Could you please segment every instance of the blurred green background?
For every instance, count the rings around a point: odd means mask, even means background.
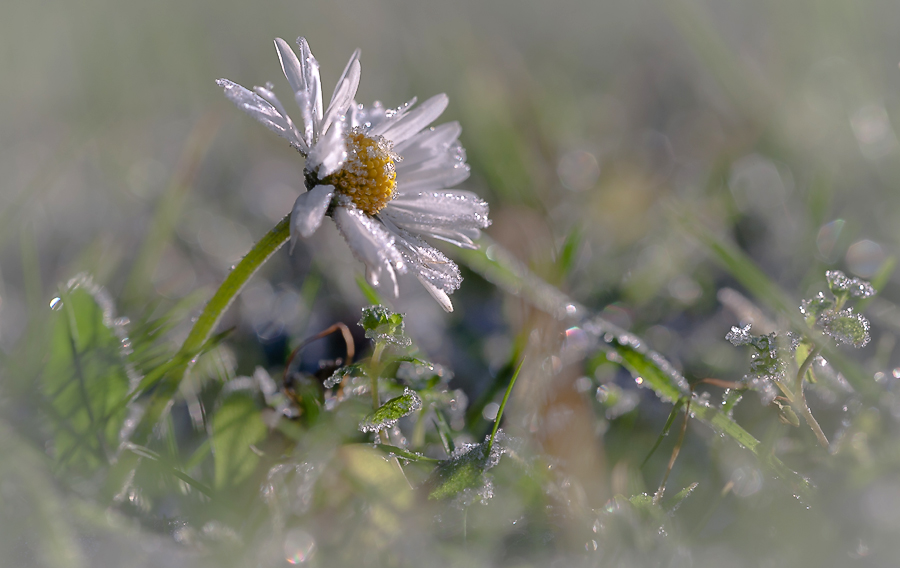
[[[303,159],[284,142],[230,105],[214,82],[221,76],[250,87],[271,81],[283,100],[290,99],[271,40],[305,35],[320,63],[327,94],[354,48],[363,49],[359,102],[391,105],[445,91],[451,100],[442,121],[460,120],[472,175],[464,184],[490,202],[493,225],[486,233],[546,280],[608,319],[641,335],[691,378],[739,379],[746,371],[746,354],[724,342],[727,329],[748,317],[748,308],[725,288],[749,295],[686,230],[698,225],[739,246],[796,302],[823,289],[826,268],[870,279],[896,254],[900,223],[900,147],[894,126],[900,115],[900,3],[890,0],[835,1],[520,1],[136,2],[39,0],[7,4],[0,20],[0,347],[4,354],[0,407],[5,476],[0,540],[24,565],[64,563],[68,552],[46,552],[30,535],[47,533],[88,558],[132,559],[135,565],[188,565],[195,560],[158,533],[137,528],[126,538],[99,528],[66,528],[73,504],[45,466],[43,418],[30,394],[45,358],[44,326],[59,285],[84,270],[110,291],[120,315],[138,318],[150,304],[196,309],[249,247],[288,212],[302,186]],[[870,376],[880,372],[886,394],[866,435],[839,456],[801,454],[791,465],[827,488],[813,529],[776,488],[717,497],[734,471],[761,473],[727,454],[702,426],[692,427],[670,484],[678,489],[699,480],[692,533],[669,566],[756,565],[756,542],[779,542],[771,563],[890,566],[900,526],[900,446],[893,442],[900,401],[895,401],[898,277],[892,277],[869,308],[874,342],[855,355]],[[575,364],[560,386],[535,375],[514,402],[511,432],[571,465],[571,478],[599,509],[611,495],[652,491],[664,469],[670,445],[641,472],[636,471],[671,410],[617,372]],[[236,326],[226,378],[251,374],[256,366],[281,366],[287,347],[339,320],[352,325],[365,301],[355,282],[361,268],[330,224],[290,255],[282,250],[251,283],[222,325]],[[447,316],[414,281],[403,281],[395,309],[408,314],[409,334],[432,359],[456,371],[453,385],[476,401],[508,361],[516,339],[537,328],[552,336],[556,325],[467,270],[466,281],[453,298],[457,311]],[[590,387],[580,390],[576,379],[583,375],[624,388],[626,405],[604,418]],[[550,416],[557,405],[575,414],[560,436],[528,434],[529,416]],[[814,397],[830,432],[841,431],[848,397]],[[736,417],[761,438],[765,417],[761,407]],[[809,431],[786,435],[787,455],[810,440]],[[308,357],[331,357],[339,345],[326,345]],[[187,333],[188,318],[171,333],[175,343]],[[824,539],[830,546],[805,556],[809,546]],[[531,393],[572,390],[535,401]],[[764,299],[753,299],[772,320]],[[798,535],[779,539],[786,526]]]

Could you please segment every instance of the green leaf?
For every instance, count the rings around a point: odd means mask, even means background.
[[[365,336],[376,341],[382,341],[403,347],[411,346],[411,340],[404,334],[404,318],[403,314],[396,313],[382,305],[376,305],[363,308],[359,323],[365,330]]]
[[[212,438],[212,448],[214,456],[214,484],[217,489],[236,485],[251,475],[259,462],[259,456],[252,447],[266,439],[267,429],[254,399],[248,392],[234,392],[227,395],[220,406],[215,412],[211,420]]]
[[[126,408],[119,403],[129,390],[129,370],[127,357],[122,347],[124,333],[115,321],[111,301],[105,291],[86,276],[79,276],[70,285],[53,304],[57,311],[49,344],[50,356],[42,377],[42,388],[48,400],[46,407],[54,427],[54,453],[60,466],[71,467],[87,472],[106,464],[118,445],[119,432],[125,417]]]
[[[841,343],[849,344],[857,348],[861,348],[869,343],[870,337],[868,332],[870,326],[868,320],[860,314],[854,313],[851,307],[835,313],[828,313],[822,316],[821,320],[825,333]]]
[[[633,374],[642,386],[648,386],[653,389],[660,398],[673,403],[689,392],[686,383],[682,377],[678,376],[668,369],[668,365],[661,357],[658,362],[653,360],[655,353],[651,352],[644,352],[633,346],[633,342],[625,342],[622,338],[618,338],[613,341],[612,345],[616,352],[621,358],[621,364]]]
[[[402,395],[391,399],[376,410],[363,421],[359,425],[359,430],[368,433],[372,432],[376,433],[392,426],[401,418],[410,414],[418,410],[422,407],[422,401],[418,394],[407,387]]]
[[[474,444],[460,449],[457,456],[442,462],[435,470],[426,482],[429,500],[438,500],[453,497],[468,489],[477,489],[485,486],[485,472],[492,467],[491,452],[485,444]]]

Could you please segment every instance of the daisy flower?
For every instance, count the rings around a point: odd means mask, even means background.
[[[354,102],[360,76],[359,50],[354,52],[340,77],[327,107],[323,103],[319,67],[304,37],[297,40],[300,58],[282,38],[275,39],[278,57],[300,111],[300,121],[294,122],[269,86],[249,90],[224,78],[217,81],[233,103],[286,140],[307,159],[304,171],[306,191],[298,197],[291,214],[291,244],[316,232],[326,215],[332,218],[356,258],[365,264],[367,280],[376,287],[386,279],[390,281],[395,298],[398,293],[397,274],[412,272],[445,310],[452,311],[449,294],[458,288],[462,279],[457,265],[428,243],[422,237],[436,238],[464,248],[477,248],[474,241],[489,224],[487,203],[472,192],[449,188],[463,181],[470,175],[464,151],[458,140],[462,128],[455,122],[427,128],[445,109],[449,101],[445,94],[436,95],[415,107],[416,98],[396,109],[386,109],[379,102],[367,108]]]

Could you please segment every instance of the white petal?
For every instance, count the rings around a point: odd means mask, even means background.
[[[296,55],[287,42],[280,38],[276,38],[275,43],[277,52],[283,72],[295,94],[306,90],[306,84],[303,75],[303,70],[301,64]]]
[[[400,144],[420,131],[436,119],[447,107],[449,100],[446,94],[439,94],[427,100],[418,107],[407,113],[381,134],[395,144]]]
[[[226,79],[218,79],[217,84],[224,89],[224,93],[234,104],[268,128],[288,140],[299,148],[305,147],[304,141],[297,137],[288,118],[280,112],[277,108],[257,94],[241,86]]]
[[[355,257],[366,265],[367,278],[374,287],[380,283],[380,278],[383,271],[391,278],[393,285],[393,292],[396,297],[398,292],[395,272],[406,273],[406,266],[400,253],[395,246],[395,237],[377,220],[368,216],[353,205],[335,207],[333,217],[337,227],[344,237]]]
[[[343,122],[336,122],[328,131],[324,137],[320,138],[309,152],[306,168],[311,171],[317,171],[319,178],[323,178],[338,170],[344,162],[347,156],[346,148],[343,137]]]
[[[308,152],[309,148],[296,126],[293,122],[280,101],[272,91],[262,87],[256,86],[254,91],[275,107],[286,120],[287,125],[291,131],[296,140],[302,142],[298,147],[305,156]]]
[[[447,293],[451,293],[460,287],[462,279],[458,266],[444,254],[421,239],[405,230],[396,226],[388,219],[382,218],[383,225],[395,236],[395,245],[402,255],[408,267],[434,286]]]
[[[480,234],[480,230],[490,225],[488,204],[471,192],[460,190],[446,190],[398,194],[379,214],[394,224],[415,234],[430,236],[444,240],[465,248],[475,248],[474,241]]]
[[[405,116],[417,101],[417,97],[413,97],[412,99],[395,109],[385,109],[381,103],[377,101],[370,107],[363,110],[360,114],[360,118],[362,122],[367,123],[370,135],[380,135]]]
[[[439,304],[445,311],[449,313],[453,312],[453,305],[447,293],[433,285],[421,276],[417,274],[417,278],[423,286]]]
[[[291,230],[291,251],[300,237],[306,238],[313,234],[320,226],[334,195],[334,185],[318,185],[298,197],[292,211],[290,230]]]
[[[350,64],[350,68],[347,72],[347,76],[343,78],[338,84],[336,88],[335,93],[322,122],[321,129],[321,133],[327,133],[331,124],[347,113],[355,95],[358,87],[360,76],[360,62],[354,59]]]
[[[355,62],[358,65],[361,53],[360,49],[355,49],[336,84],[331,100],[334,101],[342,83],[349,75]],[[358,84],[358,77],[357,82]]]
[[[419,162],[447,149],[458,140],[461,133],[461,125],[456,121],[447,123],[422,131],[400,144],[394,146],[394,151],[404,156],[404,161]]]
[[[465,162],[465,154],[461,147],[457,146],[454,152],[449,152],[417,164],[406,164],[402,160],[397,166],[397,191],[403,194],[408,194],[451,187],[458,184],[468,178],[470,174],[470,168]]]
[[[323,114],[323,105],[319,67],[318,62],[312,54],[308,44],[305,38],[299,37],[296,42],[300,48],[300,59],[306,91],[312,104],[317,121],[321,121]]]

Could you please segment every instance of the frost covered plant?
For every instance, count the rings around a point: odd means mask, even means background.
[[[747,387],[759,390],[764,404],[774,404],[779,410],[779,415],[783,421],[797,426],[800,422],[797,414],[801,414],[818,438],[821,446],[829,448],[828,441],[808,407],[803,390],[805,381],[815,381],[812,362],[818,360],[823,364],[827,364],[821,355],[822,346],[810,331],[816,327],[839,343],[852,345],[858,348],[865,346],[870,341],[868,320],[845,305],[849,301],[871,297],[876,292],[870,283],[856,278],[849,278],[842,271],[826,271],[826,278],[832,297],[822,292],[813,297],[802,301],[800,309],[809,328],[802,331],[800,336],[791,333],[754,336],[750,332],[751,326],[733,327],[725,338],[736,346],[750,345],[752,349],[750,371],[742,380]]]
[[[224,78],[217,81],[231,101],[268,128],[283,137],[305,157],[305,191],[297,199],[291,215],[290,228],[292,246],[299,238],[311,236],[320,226],[325,216],[331,216],[356,258],[365,264],[368,282],[377,287],[386,275],[396,298],[398,291],[396,275],[411,271],[446,311],[453,311],[449,296],[462,282],[458,267],[439,251],[424,241],[423,237],[437,238],[465,248],[476,248],[474,241],[489,224],[487,203],[470,191],[447,189],[467,179],[469,172],[464,150],[458,140],[462,128],[455,122],[427,128],[446,109],[449,100],[445,94],[436,95],[415,107],[416,98],[396,109],[385,109],[379,102],[367,108],[354,101],[360,77],[359,49],[353,53],[336,86],[328,106],[324,107],[318,65],[304,37],[297,40],[300,57],[280,38],[274,41],[280,62],[300,110],[300,123],[295,123],[270,88],[255,87],[253,92]]]
[[[786,362],[796,350],[799,340],[791,333],[780,335],[774,332],[766,335],[753,336],[750,332],[752,325],[748,324],[743,327],[732,327],[726,338],[734,346],[748,345],[752,347],[750,367],[749,373],[744,377],[744,382],[753,388],[760,391],[764,403],[768,404],[774,400],[776,392],[772,382],[784,380],[788,369]]]
[[[870,324],[864,316],[854,312],[852,307],[844,307],[847,301],[868,298],[875,294],[875,290],[869,282],[856,278],[849,278],[843,272],[835,270],[826,272],[826,279],[833,298],[828,298],[821,292],[811,299],[803,300],[800,310],[810,326],[818,326],[828,335],[840,343],[851,345],[858,348],[864,347],[870,340],[869,332]]]

